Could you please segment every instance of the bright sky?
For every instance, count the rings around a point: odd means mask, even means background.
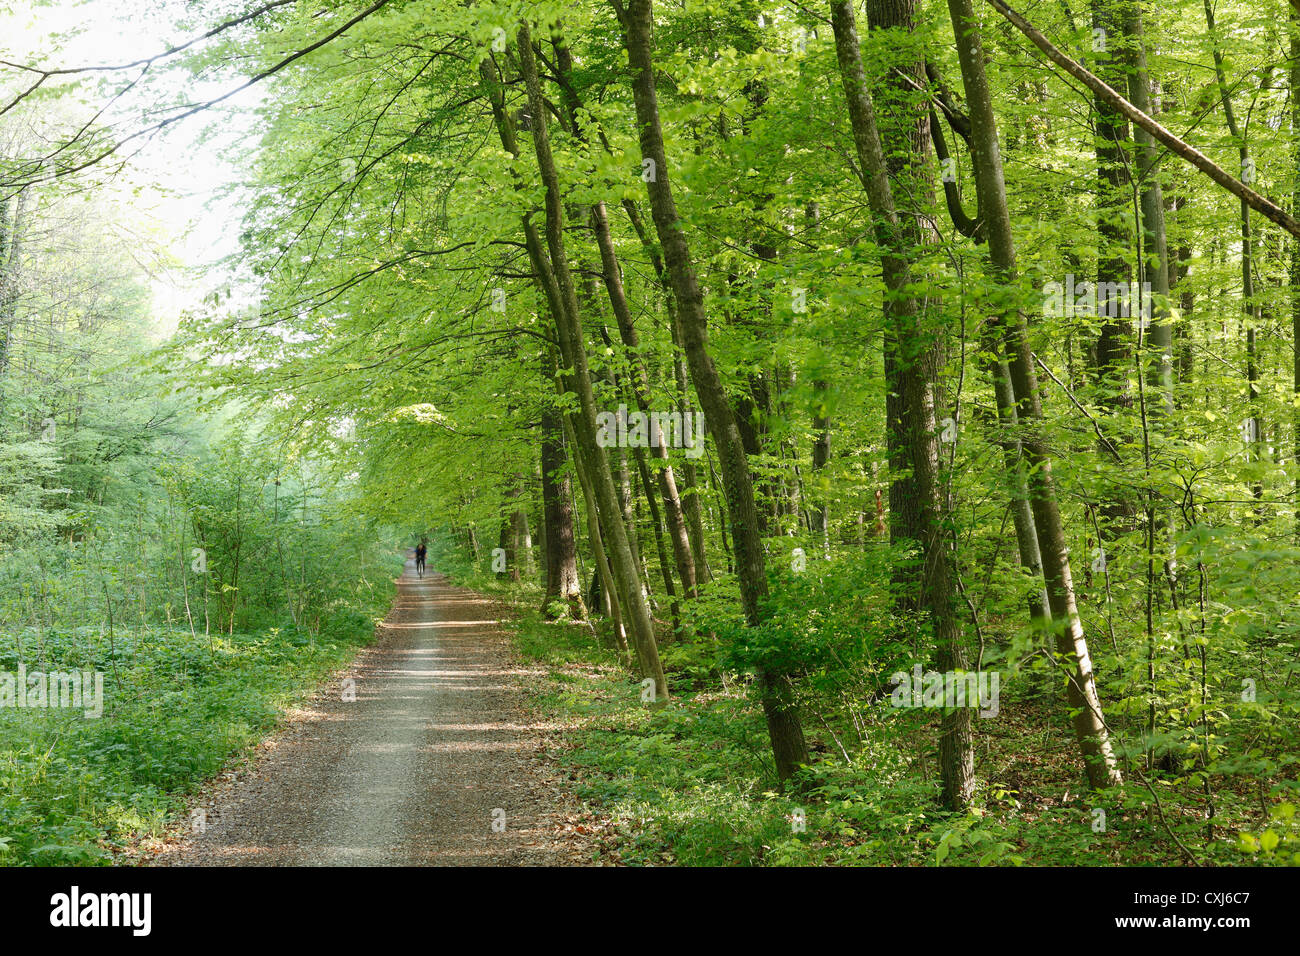
[[[136,140],[127,174],[110,185],[110,192],[133,221],[123,224],[129,231],[154,233],[185,268],[154,276],[155,315],[161,332],[172,329],[181,310],[196,305],[209,290],[227,283],[227,276],[213,264],[237,249],[241,214],[238,197],[222,196],[223,191],[243,181],[243,171],[231,165],[221,155],[225,148],[255,136],[254,109],[261,93],[255,88],[174,126],[150,141]],[[187,20],[192,23],[193,7],[180,0],[54,0],[38,8],[24,6],[12,11],[0,0],[0,57],[47,69],[116,64],[151,56],[188,39],[215,24],[229,10],[220,2],[203,5],[214,11],[201,28],[181,30],[174,24]],[[141,111],[151,107],[149,99],[127,95],[111,115],[123,133],[141,128]],[[219,84],[192,82],[182,88],[180,74],[163,89],[172,95],[183,89],[188,99],[211,98],[240,84],[236,77]],[[123,83],[139,74],[137,69],[108,75]],[[87,97],[84,104],[98,108],[102,100]]]

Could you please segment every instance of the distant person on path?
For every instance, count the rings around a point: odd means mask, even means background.
[[[415,549],[417,575],[422,578],[425,568],[427,549],[425,543],[421,542]]]

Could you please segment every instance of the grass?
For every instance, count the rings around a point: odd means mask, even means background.
[[[917,793],[897,787],[890,791],[892,805],[866,807],[862,801],[838,795],[831,813],[833,779],[817,781],[818,792],[797,798],[777,792],[767,749],[766,728],[746,685],[679,693],[668,703],[649,705],[641,701],[640,684],[618,668],[612,654],[598,645],[587,628],[544,622],[530,615],[519,620],[516,641],[521,652],[547,666],[547,677],[537,689],[537,703],[564,726],[565,749],[559,754],[560,763],[573,771],[575,794],[612,823],[601,851],[610,863],[706,866],[806,864],[821,862],[920,862],[921,845],[908,841],[873,842],[862,838],[863,830],[881,828],[897,834],[920,828],[926,819],[909,807]]]
[[[384,614],[393,593],[391,578],[373,582],[371,607],[332,607],[318,634],[274,628],[209,638],[179,629],[118,630],[111,643],[98,627],[24,633],[20,640],[0,642],[0,670],[15,670],[23,646],[28,671],[81,668],[103,671],[105,707],[101,719],[86,719],[79,710],[0,708],[0,865],[103,865],[139,838],[158,835],[185,804],[185,797],[272,730],[288,706],[308,695],[323,678],[347,664],[358,650],[373,639],[376,617]]]
[[[955,814],[940,806],[936,748],[938,717],[934,711],[872,708],[858,730],[824,701],[805,701],[805,727],[816,759],[799,794],[781,794],[775,784],[760,707],[743,675],[732,675],[725,685],[699,678],[689,653],[669,649],[665,661],[682,661],[672,676],[674,698],[657,706],[641,701],[640,686],[587,626],[543,621],[534,611],[538,596],[478,579],[475,585],[514,598],[523,609],[515,624],[518,650],[544,666],[546,676],[533,688],[536,704],[560,725],[558,761],[569,770],[575,792],[601,824],[598,859],[615,864],[714,866],[751,865],[1174,865],[1189,862],[1170,834],[1177,834],[1203,865],[1295,864],[1300,861],[1294,810],[1287,794],[1273,795],[1268,813],[1231,778],[1217,780],[1214,838],[1207,840],[1198,792],[1178,778],[1155,780],[1149,790],[1134,773],[1124,788],[1097,795],[1084,788],[1067,716],[1049,689],[1025,685],[1023,694],[1003,694],[1001,720],[976,721],[978,791],[971,812]]]

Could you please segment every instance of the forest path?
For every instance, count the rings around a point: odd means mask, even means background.
[[[444,575],[430,572],[418,579],[411,556],[399,581],[397,598],[374,643],[359,653],[352,667],[291,718],[287,727],[265,744],[250,770],[198,805],[206,812],[205,829],[156,857],[160,865],[529,865],[565,862],[549,816],[558,810],[542,756],[542,729],[530,723],[525,704],[524,679],[529,672],[514,660],[498,619],[500,606],[473,592],[451,586]],[[355,701],[344,700],[347,677],[355,681]]]

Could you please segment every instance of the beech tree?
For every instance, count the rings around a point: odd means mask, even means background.
[[[597,803],[624,787],[613,815],[630,821],[656,800],[672,808],[645,832],[730,834],[755,861],[1086,860],[1218,862],[1293,852],[1294,607],[1300,592],[1300,106],[1300,5],[1287,2],[1096,0],[1075,7],[988,0],[737,0],[733,2],[352,0],[321,10],[296,0],[188,4],[174,35],[137,58],[66,64],[17,46],[0,56],[0,620],[23,638],[14,661],[65,625],[70,646],[108,629],[164,627],[183,646],[287,627],[317,653],[317,603],[370,609],[354,584],[310,574],[305,555],[335,525],[371,584],[380,542],[429,540],[431,566],[514,607],[509,627],[575,722],[558,731]],[[208,123],[253,131],[230,148],[233,255],[199,273],[213,285],[182,310],[147,301],[175,251],[151,248],[154,225],[121,200],[137,151]],[[46,600],[50,567],[112,541],[114,559],[138,572],[125,624],[112,579],[91,577],[66,618]],[[190,547],[215,556],[212,578],[182,574]],[[1086,815],[1110,809],[1112,831],[1091,828]],[[904,825],[908,839],[862,837]]]

